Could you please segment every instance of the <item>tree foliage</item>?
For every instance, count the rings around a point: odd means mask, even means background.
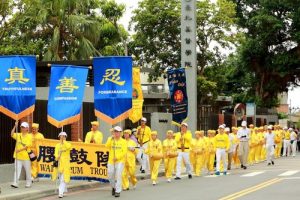
[[[299,44],[300,38],[300,0],[293,1],[287,0],[233,0],[237,5],[236,9],[238,18],[238,23],[245,31],[245,39],[239,49],[237,57],[239,65],[237,69],[237,74],[245,70],[250,74],[253,85],[247,88],[248,96],[251,96],[259,106],[270,107],[275,106],[278,102],[277,97],[278,93],[288,91],[288,88],[298,85],[300,73],[300,48]]]
[[[156,75],[159,75],[159,68],[168,66],[175,67],[180,67],[181,45],[180,30],[181,0],[171,0],[167,1],[161,0],[144,0],[139,3],[139,8],[134,11],[134,16],[132,19],[132,24],[136,32],[133,43],[131,46],[134,54],[145,63],[150,63],[152,67],[156,70]],[[211,66],[220,64],[224,59],[228,53],[222,53],[221,50],[226,51],[230,50],[235,46],[238,41],[239,34],[233,32],[235,21],[235,4],[226,0],[218,0],[215,4],[208,0],[197,1],[197,50],[198,48],[197,58],[199,73],[202,76],[205,68]]]
[[[121,37],[125,38],[128,36],[125,30],[115,22],[113,23],[109,20],[113,17],[118,20],[123,15],[124,9],[124,5],[119,5],[113,0],[87,0],[83,1],[71,0],[21,0],[13,4],[8,4],[10,12],[8,15],[11,19],[6,19],[5,26],[0,26],[0,34],[4,31],[3,38],[0,37],[0,54],[38,54],[42,60],[66,60],[89,59],[90,56],[107,55],[124,55],[124,51],[120,50],[124,48],[121,44]],[[109,19],[105,10],[118,10],[118,12],[112,12]]]

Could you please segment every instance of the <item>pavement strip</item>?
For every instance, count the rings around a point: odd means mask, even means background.
[[[256,171],[258,172],[253,172],[246,174],[245,174],[240,177],[251,177],[265,173],[265,171]]]

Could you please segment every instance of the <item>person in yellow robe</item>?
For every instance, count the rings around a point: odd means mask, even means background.
[[[32,145],[31,149],[34,154],[37,155],[38,155],[38,148],[36,146],[36,140],[40,140],[45,138],[44,137],[43,134],[39,132],[39,124],[35,123],[33,123],[32,126]],[[31,162],[31,173],[32,181],[39,181],[38,177],[38,163],[36,160]]]
[[[137,126],[137,140],[139,144],[140,149],[137,155],[137,159],[142,167],[140,169],[141,173],[145,173],[145,171],[149,169],[149,160],[148,156],[145,152],[145,149],[147,149],[148,144],[150,140],[151,134],[151,129],[150,127],[146,125],[147,121],[148,120],[145,117],[141,118],[141,124],[138,128]]]
[[[157,138],[157,131],[152,131],[151,134],[151,139],[147,148],[145,151],[145,153],[149,156],[150,168],[151,178],[153,186],[154,186],[157,184],[157,180],[158,172],[161,161],[161,160],[163,157],[162,144],[160,140],[158,139]]]
[[[126,154],[125,163],[124,169],[122,175],[122,186],[123,190],[129,190],[129,178],[134,190],[136,188],[137,180],[136,175],[135,177],[136,167],[136,162],[137,146],[136,144],[131,138],[132,131],[128,129],[125,129],[123,133],[124,139],[126,140],[127,144],[127,150],[128,150]]]
[[[206,144],[204,138],[204,131],[196,131],[195,134],[195,139],[192,140],[191,149],[191,153],[193,156],[192,164],[196,176],[201,176],[203,167],[205,154]]]
[[[18,183],[21,173],[22,168],[24,167],[26,176],[26,183],[25,187],[27,188],[31,187],[31,164],[30,159],[28,153],[31,151],[30,148],[32,145],[32,135],[28,133],[29,131],[29,124],[26,122],[22,122],[21,125],[21,133],[15,133],[16,128],[18,125],[18,120],[17,122],[16,120],[15,125],[11,131],[11,136],[16,142],[14,154],[15,164],[14,182],[11,186],[11,187],[16,188],[18,188]]]
[[[126,158],[127,152],[127,142],[121,137],[122,129],[121,127],[117,126],[115,126],[113,130],[114,131],[113,136],[112,136],[107,139],[106,146],[107,147],[109,151],[108,168],[108,177],[110,184],[112,188],[112,195],[116,197],[120,197],[120,194],[122,190],[122,175]]]
[[[59,198],[63,198],[64,194],[66,190],[66,184],[70,182],[70,174],[71,176],[70,167],[70,159],[71,143],[67,142],[66,140],[67,136],[66,132],[60,132],[58,136],[60,140],[60,141],[55,147],[55,155],[54,153],[56,163],[54,168],[53,170],[52,179],[54,182],[57,178],[57,176],[58,176],[60,184],[59,185]]]
[[[212,175],[214,174],[214,165],[216,149],[215,144],[215,137],[216,131],[214,130],[208,130],[208,135],[207,150],[207,168],[211,176]]]
[[[283,131],[281,127],[279,126],[281,125],[276,125],[274,126],[275,140],[275,145],[276,145],[275,149],[275,153],[274,157],[276,158],[280,158],[281,154],[282,145],[283,139]]]
[[[165,169],[165,175],[167,179],[167,182],[171,182],[172,174],[173,171],[175,166],[176,160],[178,155],[177,150],[177,146],[176,142],[173,137],[173,132],[172,130],[168,130],[167,133],[167,137],[163,142],[164,163]]]
[[[249,153],[249,157],[248,161],[249,165],[253,165],[255,162],[255,156],[258,145],[259,138],[258,137],[258,127],[257,129],[256,127],[252,129],[251,135],[249,141],[250,152]]]
[[[98,130],[99,126],[99,122],[97,121],[92,121],[91,124],[92,126],[91,131],[86,134],[85,141],[86,144],[92,143],[95,144],[102,144],[103,138],[103,133]]]
[[[255,162],[257,163],[262,162],[262,149],[264,144],[264,140],[263,127],[259,127],[258,129],[257,136],[257,146],[255,156]]]

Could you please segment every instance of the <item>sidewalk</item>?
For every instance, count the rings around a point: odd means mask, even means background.
[[[40,182],[35,182],[33,183],[31,188],[25,188],[25,181],[20,181],[19,184],[19,188],[14,188],[10,187],[11,183],[1,183],[0,186],[1,189],[0,200],[6,200],[35,199],[39,199],[43,197],[51,196],[52,195],[56,195],[55,190],[55,186],[56,182],[52,181],[49,179],[44,178],[40,178]],[[95,181],[89,182],[87,181],[83,181],[71,180],[69,184],[67,186],[69,191],[81,190],[85,189],[92,188],[107,186],[109,184],[107,183],[102,183]],[[139,166],[137,166],[137,176],[138,180],[146,179],[150,179],[150,175],[149,173],[143,174],[141,174],[139,170]],[[159,171],[159,176],[164,176],[164,170],[163,165],[161,165]]]

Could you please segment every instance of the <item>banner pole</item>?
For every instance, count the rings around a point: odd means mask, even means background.
[[[15,170],[16,182],[17,186],[19,181],[18,178],[18,163],[17,165],[18,161],[18,157],[17,155],[18,155],[16,151],[17,150],[18,138],[18,117],[16,121],[17,123],[15,125],[16,127],[15,131],[16,135],[16,139],[15,154],[16,152],[15,165],[16,169]]]

